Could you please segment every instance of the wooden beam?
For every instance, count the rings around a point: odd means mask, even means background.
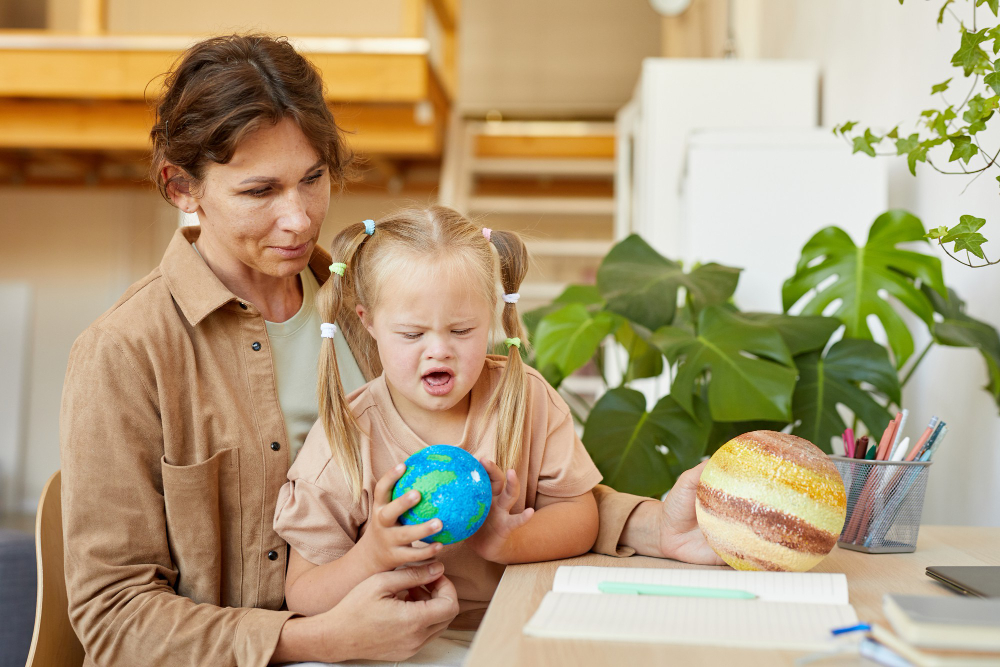
[[[153,112],[145,103],[121,101],[15,100],[0,100],[0,148],[145,151],[149,149],[148,134],[153,121]],[[436,111],[434,122],[428,125],[416,123],[413,105],[352,104],[331,106],[337,121],[347,132],[347,141],[355,151],[364,154],[439,158],[442,148],[441,135],[448,108]]]
[[[678,16],[662,18],[662,57],[697,58],[722,57],[726,47],[727,31],[728,0],[692,0],[690,8]]]
[[[550,158],[595,158],[606,159],[615,157],[615,136],[535,136],[479,135],[476,139],[475,157],[480,158],[525,158],[529,157]]]
[[[167,71],[179,54],[171,51],[104,51],[60,49],[56,50],[2,49],[0,53],[0,97],[80,98],[142,100],[144,93],[151,98],[159,92],[160,76]],[[320,53],[306,55],[320,70],[327,88],[327,99],[336,102],[416,102],[427,98],[430,90],[426,56],[407,54],[340,54]]]
[[[444,29],[449,31],[453,31],[457,29],[459,16],[459,7],[458,0],[430,0],[433,9],[438,18],[439,22]]]
[[[402,14],[400,23],[402,28],[401,36],[410,37],[425,37],[425,25],[427,6],[427,0],[402,0]]]

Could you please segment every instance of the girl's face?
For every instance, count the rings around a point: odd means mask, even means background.
[[[407,415],[426,416],[414,411],[441,413],[464,417],[468,407],[466,398],[477,381],[484,366],[491,324],[492,306],[483,297],[478,285],[461,272],[461,262],[452,261],[418,265],[414,270],[400,271],[389,277],[381,287],[380,303],[373,313],[359,304],[356,311],[369,332],[376,340],[386,379],[396,408],[406,420]]]
[[[198,213],[202,229],[198,247],[207,246],[213,257],[227,258],[235,270],[248,270],[279,278],[294,276],[306,268],[330,202],[330,181],[327,167],[295,122],[287,118],[273,125],[266,125],[242,139],[229,164],[210,164],[206,171],[200,195],[187,195],[177,204],[186,211]]]

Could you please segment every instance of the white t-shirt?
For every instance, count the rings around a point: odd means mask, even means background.
[[[319,286],[314,274],[308,268],[299,274],[304,295],[301,309],[289,320],[279,323],[265,321],[274,364],[279,402],[285,421],[290,452],[290,462],[294,460],[308,433],[318,418],[317,373],[319,354],[323,340],[320,336],[321,319],[315,305],[315,296]],[[342,383],[347,394],[364,385],[365,380],[342,334],[338,331],[334,343]]]

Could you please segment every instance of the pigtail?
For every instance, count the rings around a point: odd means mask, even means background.
[[[528,268],[528,255],[525,246],[516,234],[497,230],[490,233],[490,240],[497,250],[501,282],[505,296],[501,319],[503,331],[508,339],[518,338],[521,345],[509,344],[508,349],[508,358],[498,386],[490,400],[486,415],[497,413],[497,430],[495,450],[496,463],[503,470],[515,468],[520,459],[523,447],[523,438],[526,407],[527,377],[519,346],[527,346],[527,337],[517,310],[517,295]]]
[[[355,502],[360,502],[363,475],[359,433],[360,429],[347,401],[340,375],[333,337],[323,337],[319,361],[317,393],[320,417],[334,459],[342,469]],[[323,322],[340,324],[341,329],[354,313],[344,313],[345,301],[353,303],[352,274],[352,261],[359,246],[357,225],[352,225],[338,234],[331,247],[334,263],[330,277],[318,291],[316,297],[316,305]]]

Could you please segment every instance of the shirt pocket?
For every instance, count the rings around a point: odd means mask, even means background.
[[[168,537],[171,554],[178,571],[175,587],[178,593],[196,602],[231,607],[241,606],[242,554],[242,522],[240,500],[239,460],[237,449],[229,448],[218,452],[205,461],[189,466],[174,466],[161,459],[161,466]]]

